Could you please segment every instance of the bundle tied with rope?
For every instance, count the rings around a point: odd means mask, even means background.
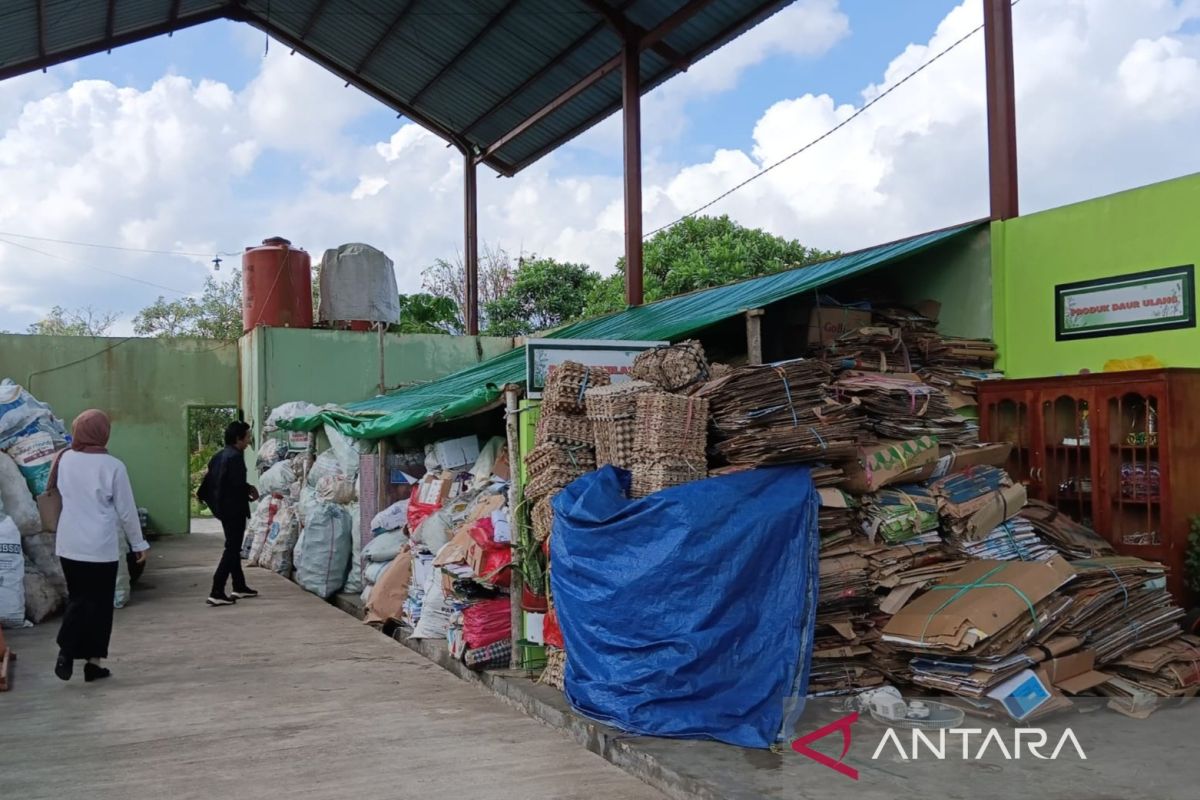
[[[699,341],[689,340],[675,344],[661,346],[642,352],[635,360],[630,374],[633,379],[649,382],[669,393],[689,394],[713,377],[703,347]]]
[[[794,359],[773,364],[745,366],[733,370],[724,377],[705,384],[693,395],[709,400],[712,425],[712,453],[729,464],[758,465],[822,461],[835,462],[852,458],[860,441],[872,439],[866,429],[862,410],[856,401],[841,402],[830,397],[827,386],[832,377],[831,369],[820,360]]]
[[[637,396],[634,444],[634,459],[631,494],[635,497],[644,497],[666,488],[707,477],[707,462],[706,451],[709,403],[706,399],[659,392],[644,392]]]
[[[861,404],[869,418],[871,427],[881,438],[907,440],[923,436],[935,436],[942,445],[970,445],[978,442],[978,426],[954,413],[944,392],[921,381],[915,374],[883,374],[851,371],[841,375],[831,388],[835,397],[846,400],[856,400]]]

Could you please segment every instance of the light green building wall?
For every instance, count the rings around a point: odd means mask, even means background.
[[[141,339],[0,335],[0,378],[9,377],[49,404],[68,426],[81,411],[96,407],[109,413],[113,427],[109,450],[127,465],[138,504],[148,509],[153,529],[166,533],[188,532],[189,508],[187,423],[189,406],[236,406],[238,401],[237,343],[187,339]]]
[[[1100,372],[1108,359],[1152,355],[1170,367],[1200,367],[1200,333],[1194,328],[1058,342],[1055,338],[1054,287],[1059,284],[1200,262],[1200,225],[1195,224],[1200,208],[1200,175],[1193,175],[1030,215],[992,225],[992,247],[995,326],[1003,367],[1010,377],[1030,377],[1074,374],[1083,369]]]
[[[321,405],[327,403],[342,404],[367,399],[380,393],[380,341],[378,333],[271,328],[257,328],[240,341],[242,397],[247,419],[254,423],[257,437],[270,410],[285,402],[303,400]],[[504,353],[514,345],[510,338],[404,334],[385,334],[383,342],[383,380],[388,390],[435,379]]]

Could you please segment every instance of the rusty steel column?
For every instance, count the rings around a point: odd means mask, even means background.
[[[635,38],[626,36],[622,54],[624,156],[625,254],[626,301],[629,306],[640,306],[643,301],[641,140],[640,131],[640,78],[639,74],[640,44]]]
[[[467,335],[479,335],[478,266],[477,188],[476,165],[473,154],[468,151],[464,155],[464,265],[465,269],[464,320]]]
[[[1010,0],[982,0],[984,9],[984,39],[989,154],[989,176],[991,220],[1002,220],[1018,216],[1018,178],[1012,26],[1012,10]]]

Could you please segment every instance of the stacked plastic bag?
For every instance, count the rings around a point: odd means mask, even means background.
[[[41,494],[45,489],[55,454],[66,447],[70,440],[63,422],[55,416],[50,407],[10,380],[5,378],[0,384],[0,448],[15,461],[33,496]]]

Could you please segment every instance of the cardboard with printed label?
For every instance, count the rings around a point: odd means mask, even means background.
[[[825,346],[831,344],[840,336],[848,332],[869,326],[873,323],[871,311],[835,306],[818,306],[813,308],[809,318],[807,340],[808,344],[814,346]]]
[[[920,482],[931,477],[940,453],[936,437],[923,436],[910,440],[891,440],[868,446],[860,447],[855,461],[844,463],[843,468],[846,478],[842,485],[848,491],[855,494],[871,493],[891,484]]]

